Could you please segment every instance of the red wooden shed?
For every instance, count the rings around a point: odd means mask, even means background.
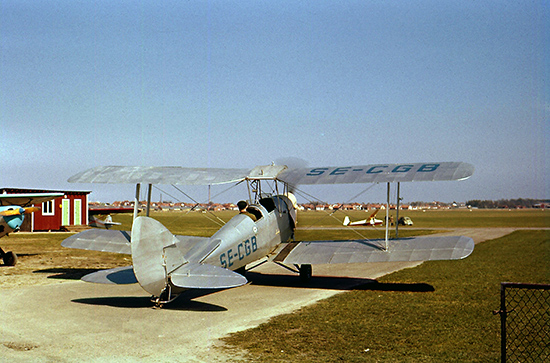
[[[63,196],[50,201],[33,205],[42,209],[26,217],[21,227],[21,231],[52,231],[69,230],[75,226],[88,225],[88,195],[92,192],[88,191],[69,191],[11,188],[1,188],[0,193],[9,194],[36,193],[63,193]]]

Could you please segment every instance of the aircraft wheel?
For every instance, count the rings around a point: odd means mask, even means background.
[[[10,251],[8,251],[3,255],[3,259],[4,265],[9,266],[15,266],[17,262],[17,256],[14,252]]]
[[[304,282],[309,282],[312,276],[312,266],[308,264],[305,264],[300,266],[299,271],[300,275],[300,279]]]

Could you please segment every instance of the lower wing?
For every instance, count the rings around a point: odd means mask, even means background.
[[[105,252],[112,252],[126,254],[131,254],[130,241],[130,233],[126,231],[99,229],[89,229],[71,236],[64,240],[61,244],[63,247],[87,250],[91,250]]]
[[[104,252],[111,252],[125,254],[131,254],[131,247],[130,243],[131,237],[131,232],[117,230],[95,229],[89,229],[71,236],[64,240],[61,244],[63,247]],[[176,235],[176,246],[184,253],[192,252],[194,247],[199,243],[209,239],[204,237]]]
[[[323,264],[346,263],[387,262],[412,261],[447,260],[462,259],[470,255],[474,248],[474,242],[471,238],[463,236],[445,236],[443,237],[426,237],[406,238],[389,241],[388,249],[386,251],[384,240],[355,240],[333,241],[317,241],[290,243],[275,257],[273,261],[291,264]]]

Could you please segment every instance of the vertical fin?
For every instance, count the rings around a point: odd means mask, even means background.
[[[159,296],[168,283],[167,273],[166,268],[173,269],[177,268],[177,264],[174,258],[178,255],[172,256],[172,250],[177,250],[174,248],[166,248],[173,245],[178,241],[174,235],[165,227],[159,222],[151,218],[140,216],[135,219],[132,226],[131,245],[134,273],[139,283],[143,289],[155,296]],[[165,253],[165,249],[169,251],[170,257],[166,258]],[[181,264],[186,263],[183,259]]]

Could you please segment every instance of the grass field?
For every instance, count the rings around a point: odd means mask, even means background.
[[[374,362],[378,361],[405,362],[497,362],[500,358],[500,319],[491,312],[499,307],[499,295],[500,281],[550,283],[550,236],[548,231],[518,231],[502,238],[478,244],[473,254],[465,260],[427,262],[418,267],[397,272],[379,279],[377,284],[368,284],[301,309],[296,313],[276,317],[256,328],[233,334],[224,341],[231,346],[248,351],[247,360],[267,362]]]
[[[481,227],[518,227],[539,228],[550,227],[550,212],[542,209],[507,210],[499,210],[477,209],[470,210],[466,209],[450,209],[448,210],[422,210],[400,211],[399,216],[408,216],[412,219],[414,223],[413,227],[426,228],[461,228],[470,227],[474,228]],[[345,215],[349,215],[352,220],[363,219],[372,213],[372,211],[337,211],[331,215],[324,211],[309,211],[305,213],[299,213],[299,227],[314,226],[319,225],[336,226],[341,225],[343,219]],[[383,220],[385,216],[385,211],[380,211],[376,217]],[[395,216],[395,211],[391,211],[390,214]],[[402,229],[406,230],[407,226]]]
[[[446,210],[400,211],[399,216],[410,216],[414,223],[413,227],[425,229],[436,228],[473,228],[496,227],[543,228],[550,227],[550,212],[542,209],[507,210],[490,210],[478,209],[474,210],[460,209]],[[237,212],[231,211],[221,211],[223,212],[209,213],[193,212],[189,213],[181,212],[152,212],[151,216],[159,220],[164,224],[174,233],[182,233],[194,235],[209,236],[219,229],[221,221],[228,221]],[[341,227],[345,214],[353,220],[365,219],[373,211],[308,211],[306,212],[298,212],[298,229],[303,229],[319,227]],[[128,214],[113,216],[114,220],[123,223],[120,229],[130,230],[132,217]],[[376,218],[384,219],[385,211],[380,211]],[[406,231],[408,226],[401,226],[399,231]],[[384,227],[376,227],[378,231],[383,231]],[[359,227],[365,229],[374,229],[371,227]],[[395,216],[395,210],[390,212]]]

